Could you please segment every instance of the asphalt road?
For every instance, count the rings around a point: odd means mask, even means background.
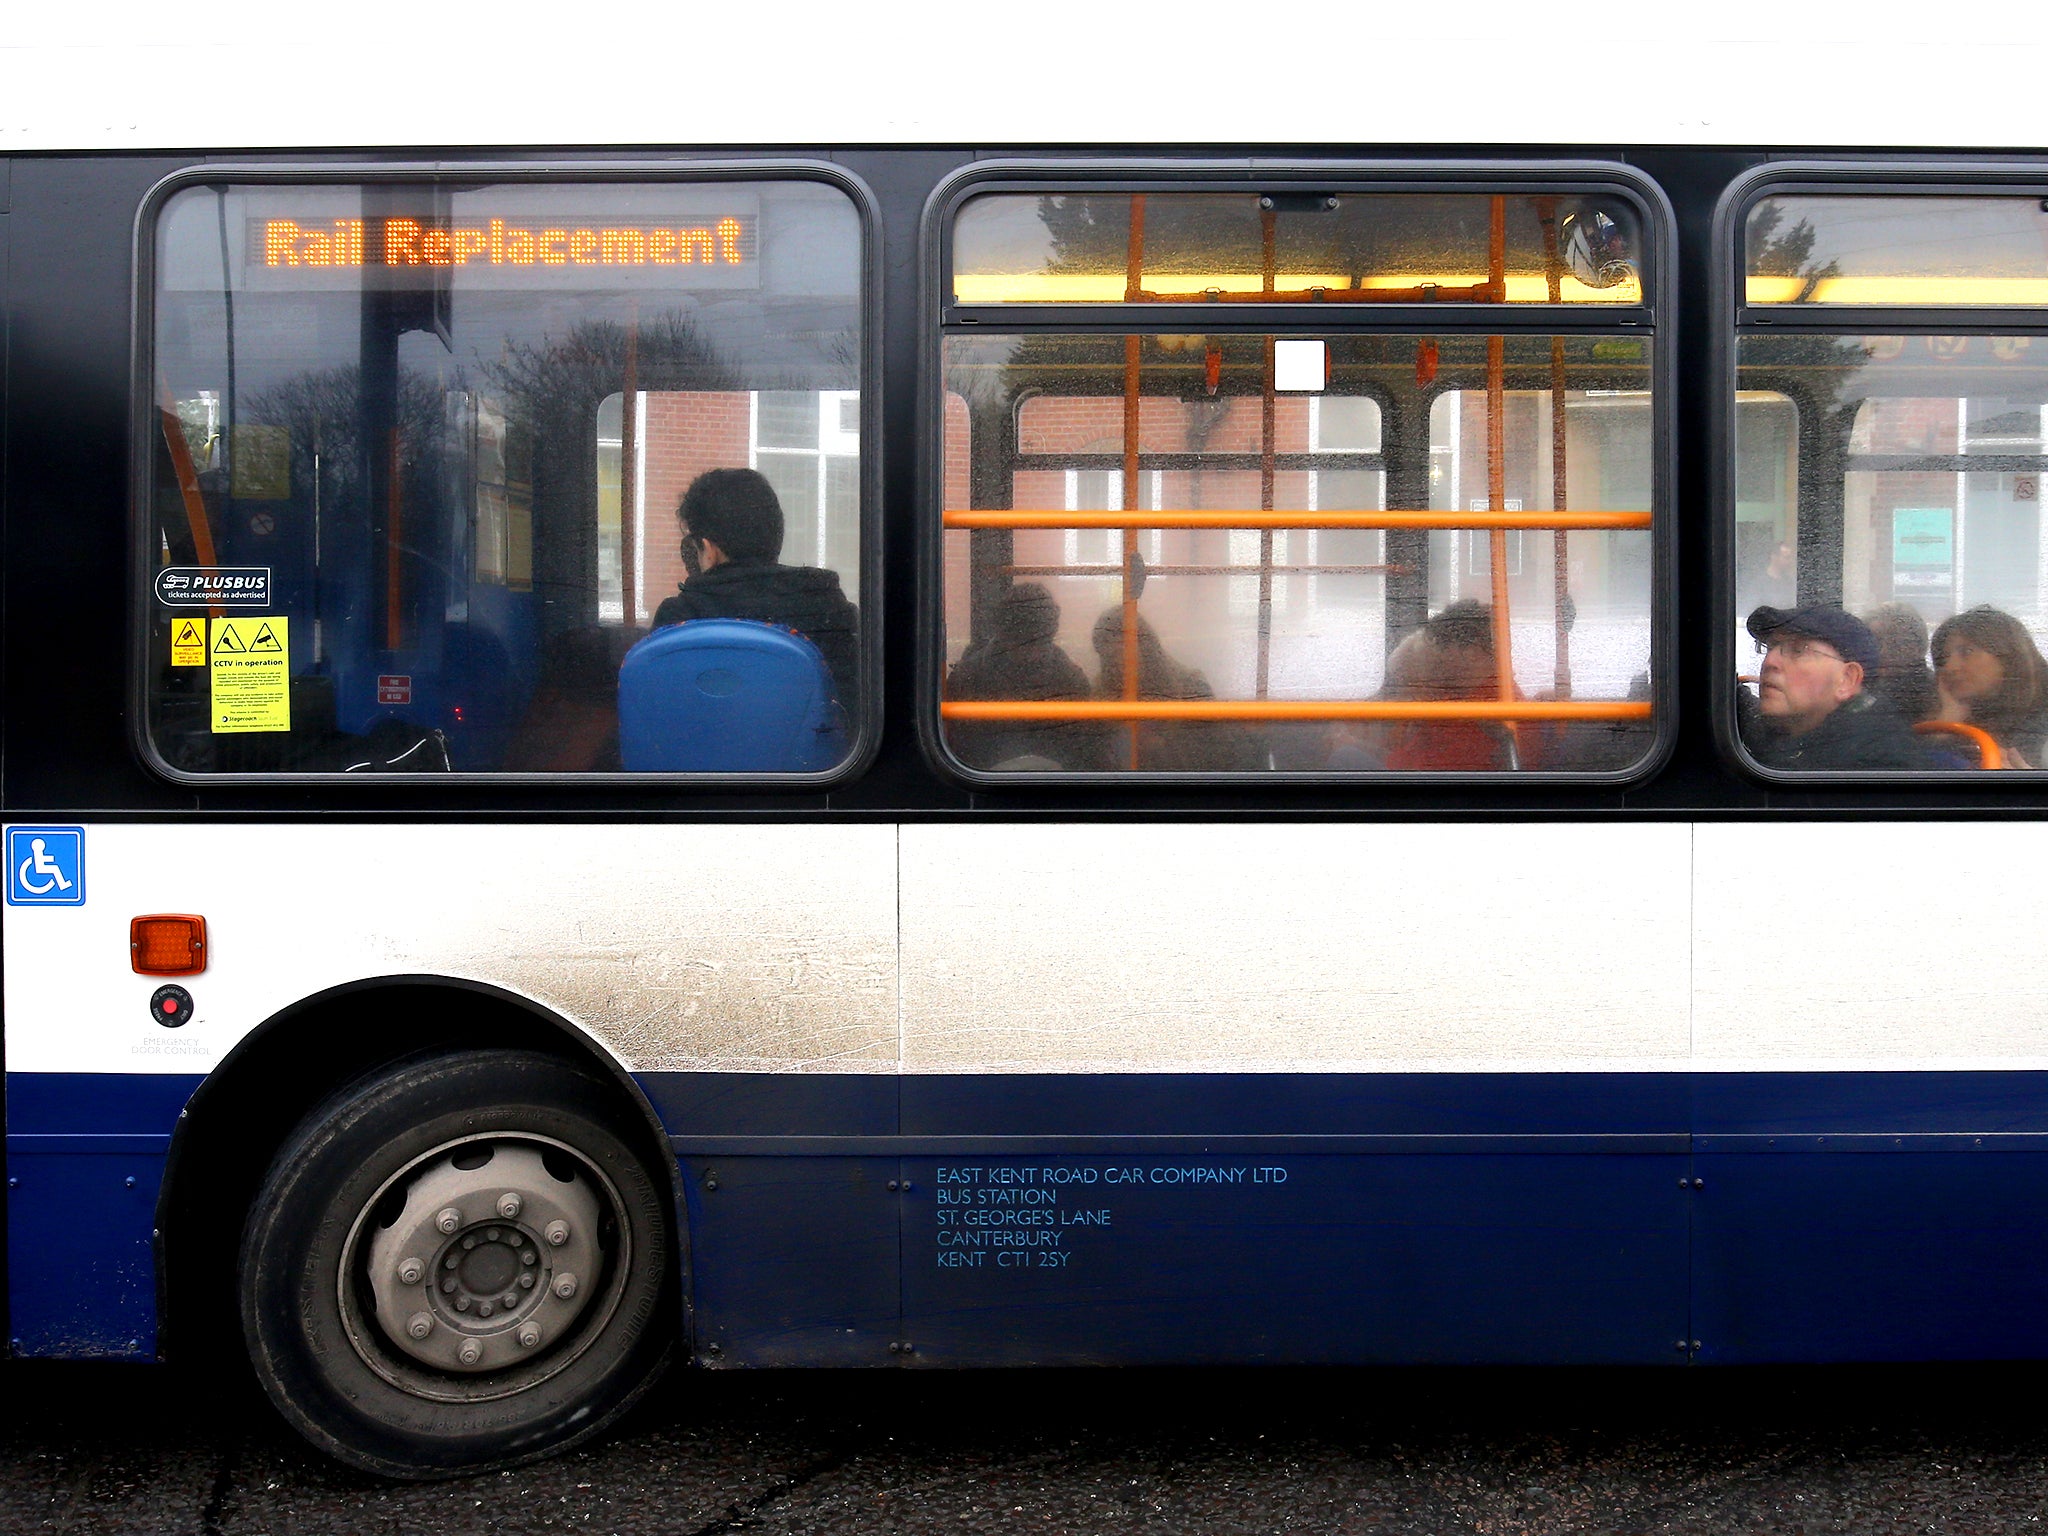
[[[0,1531],[13,1532],[425,1536],[429,1533],[1171,1533],[1710,1533],[2040,1532],[2048,1518],[2048,1367],[1729,1371],[1152,1371],[999,1373],[686,1374],[672,1377],[602,1444],[525,1470],[423,1486],[386,1485],[333,1467],[299,1445],[237,1379],[209,1383],[146,1368],[0,1365]]]

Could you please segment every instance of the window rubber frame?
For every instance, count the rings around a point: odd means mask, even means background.
[[[1678,738],[1677,568],[1678,255],[1676,214],[1661,187],[1647,172],[1618,160],[1566,159],[1315,160],[1306,158],[1175,159],[1085,156],[980,160],[943,178],[927,199],[919,233],[915,719],[921,751],[936,773],[969,790],[1266,786],[1282,792],[1317,786],[1369,793],[1500,787],[1624,789],[1644,783],[1668,764]],[[1623,196],[1641,216],[1647,281],[1642,305],[1613,307],[1604,320],[1593,305],[1439,303],[1372,307],[1369,315],[1346,316],[1347,306],[1233,303],[1221,324],[1214,305],[1146,304],[1147,329],[1267,335],[1312,334],[1304,314],[1317,316],[1313,334],[1628,335],[1631,329],[1651,341],[1652,441],[1650,681],[1655,710],[1651,743],[1637,763],[1611,771],[1519,770],[1327,770],[1236,772],[992,772],[963,765],[946,747],[938,713],[944,672],[943,510],[944,440],[943,346],[947,337],[1001,324],[1004,333],[1131,334],[1117,323],[1134,311],[1127,303],[955,305],[950,289],[953,217],[968,198],[998,192],[1130,195],[1138,192],[1247,194],[1270,190],[1297,193]]]
[[[539,787],[661,791],[826,791],[866,774],[881,748],[883,712],[884,582],[882,492],[884,461],[882,223],[880,202],[864,179],[845,166],[818,158],[779,155],[757,158],[664,156],[642,159],[232,160],[195,162],[160,179],[140,200],[133,223],[130,327],[128,520],[129,578],[127,667],[131,746],[148,772],[182,787],[322,787],[346,784],[428,790]],[[857,310],[863,330],[860,348],[861,709],[846,758],[832,768],[808,773],[451,771],[443,774],[321,771],[194,772],[169,765],[158,750],[150,728],[151,498],[155,461],[154,326],[157,300],[155,238],[159,214],[172,195],[195,186],[252,185],[275,187],[398,184],[463,188],[496,185],[671,184],[680,186],[733,182],[810,182],[830,186],[846,197],[856,215],[861,245]]]
[[[1709,259],[1709,378],[1712,394],[1707,447],[1708,471],[1710,611],[1715,618],[1708,706],[1717,754],[1728,768],[1765,788],[1850,789],[1874,787],[2037,791],[2048,784],[2048,765],[2035,769],[1785,770],[1758,763],[1742,741],[1735,717],[1738,673],[1735,551],[1736,419],[1740,345],[1747,336],[1964,335],[2039,334],[2048,338],[2048,309],[1849,305],[1747,305],[1744,243],[1747,217],[1757,203],[1772,195],[2025,197],[2048,206],[2048,160],[1897,158],[1857,157],[1768,160],[1741,173],[1725,187],[1714,208]]]

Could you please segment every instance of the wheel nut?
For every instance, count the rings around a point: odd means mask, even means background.
[[[478,1304],[477,1311],[480,1318],[488,1318],[493,1315],[494,1305],[491,1301],[485,1300]]]
[[[564,1273],[556,1278],[553,1284],[554,1292],[558,1297],[567,1300],[575,1295],[578,1285],[577,1277],[572,1273]]]
[[[407,1258],[399,1266],[398,1275],[402,1283],[408,1285],[418,1284],[424,1276],[424,1266],[418,1258]]]
[[[507,1192],[498,1199],[496,1209],[503,1218],[510,1220],[517,1217],[522,1207],[521,1197],[515,1192]]]
[[[520,1299],[517,1290],[504,1293],[499,1299],[501,1306],[507,1310],[513,1308]]]
[[[455,1309],[461,1312],[466,1312],[470,1309],[471,1303],[470,1299],[466,1296],[458,1296],[454,1302]]]
[[[519,1284],[523,1289],[531,1289],[535,1282],[535,1274],[530,1271],[520,1275]]]
[[[438,1212],[435,1219],[436,1228],[445,1235],[452,1235],[462,1225],[462,1214],[457,1208],[449,1207]]]
[[[463,1343],[458,1352],[458,1358],[461,1364],[468,1366],[475,1366],[481,1358],[481,1349],[475,1340],[468,1340]]]
[[[521,1328],[517,1336],[520,1345],[527,1348],[532,1348],[538,1344],[540,1337],[538,1328],[530,1323]]]
[[[552,1246],[559,1247],[567,1243],[570,1233],[567,1223],[557,1220],[549,1224],[544,1231],[545,1240]]]
[[[432,1321],[428,1313],[420,1312],[412,1315],[407,1324],[407,1332],[414,1340],[424,1340],[432,1331]]]

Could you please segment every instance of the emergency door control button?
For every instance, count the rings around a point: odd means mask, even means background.
[[[190,1020],[194,1007],[191,995],[184,987],[174,984],[166,984],[155,991],[150,998],[150,1013],[157,1023],[168,1028],[181,1027]]]

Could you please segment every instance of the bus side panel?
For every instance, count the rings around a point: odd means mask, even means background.
[[[1909,1072],[1704,1074],[1697,1082],[1695,1314],[1702,1359],[1729,1362],[2041,1358],[2048,1355],[2048,1267],[2042,1264],[2042,1233],[2048,1230],[2048,1074],[2028,1072]]]
[[[904,1229],[905,1328],[922,1358],[937,1364],[1077,1364],[1115,1362],[1678,1362],[1687,1319],[1684,1154],[1259,1155],[1255,1153],[909,1159]]]
[[[691,1272],[696,1359],[709,1365],[879,1365],[891,1363],[899,1333],[898,1161],[879,1157],[696,1157],[682,1159],[691,1243]]]
[[[1696,1314],[1703,1359],[1722,1363],[2037,1358],[2048,1356],[2048,1267],[2042,1263],[2042,1234],[2048,1230],[2048,1153],[1843,1151],[1701,1156]]]
[[[157,1281],[154,1244],[155,1214],[173,1124],[200,1079],[184,1075],[11,1073],[7,1078],[8,1266],[10,1352],[18,1356],[147,1359],[156,1355]]]
[[[1687,1313],[1687,1078],[1669,1073],[1394,1073],[908,1075],[902,1084],[904,1135],[909,1188],[904,1197],[905,1326],[924,1357],[962,1363],[1137,1361],[1677,1361]]]
[[[901,1115],[896,1075],[656,1071],[636,1076],[677,1150],[689,1231],[689,1263],[695,1359],[705,1365],[879,1365],[892,1361],[890,1346],[901,1338],[898,1213],[900,1169],[892,1150]],[[788,1155],[793,1141],[818,1149],[821,1155]]]

